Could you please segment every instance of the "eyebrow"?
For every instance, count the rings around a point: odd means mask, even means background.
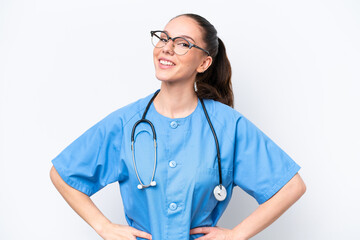
[[[183,37],[191,39],[195,44],[196,44],[195,40],[189,36],[185,35],[181,35],[177,37]],[[169,36],[169,32],[165,30],[163,31],[166,32]]]

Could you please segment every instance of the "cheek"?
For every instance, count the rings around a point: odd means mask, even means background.
[[[184,67],[188,70],[186,71],[192,72],[196,71],[197,68],[199,63],[198,59],[193,56],[189,55],[186,59],[184,59],[183,63]]]
[[[159,49],[155,48],[153,50],[153,58],[155,62],[155,58],[158,54],[158,50]]]
[[[157,64],[157,59],[156,59],[159,54],[159,49],[155,48],[154,47],[153,54],[153,61],[155,69],[157,69],[158,65]]]

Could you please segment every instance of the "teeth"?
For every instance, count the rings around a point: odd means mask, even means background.
[[[164,65],[175,66],[173,65],[176,65],[171,62],[163,60],[160,60],[160,63]]]

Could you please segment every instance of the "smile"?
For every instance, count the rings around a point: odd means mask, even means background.
[[[174,66],[176,65],[172,62],[164,60],[160,60],[160,63],[163,65],[170,66]]]

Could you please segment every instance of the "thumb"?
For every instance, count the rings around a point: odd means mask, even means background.
[[[150,240],[152,239],[152,235],[146,232],[135,229],[133,231],[133,235],[136,236],[147,239],[151,239]]]
[[[190,234],[195,234],[202,233],[206,234],[210,232],[211,231],[211,227],[196,227],[198,228],[194,228],[190,230]]]

